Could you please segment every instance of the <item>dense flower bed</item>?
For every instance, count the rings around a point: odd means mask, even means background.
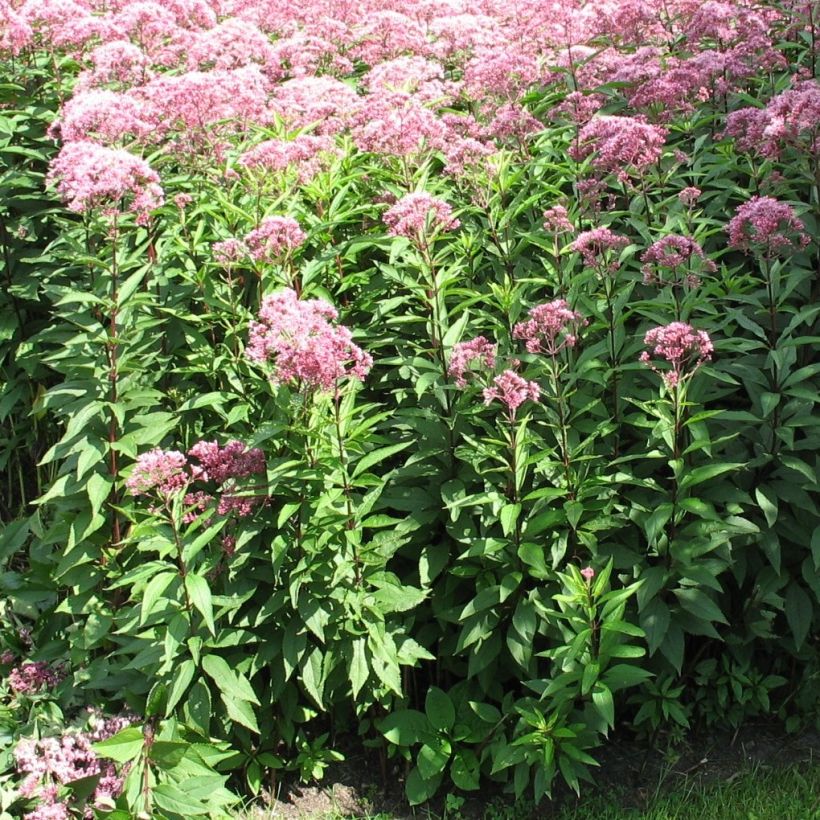
[[[407,760],[405,790],[413,804],[450,789],[500,788],[541,799],[559,778],[577,790],[612,729],[677,738],[687,727],[724,725],[771,713],[794,729],[818,717],[820,554],[818,488],[820,127],[817,2],[429,0],[409,4],[367,0],[0,0],[0,241],[5,282],[0,337],[3,498],[0,502],[0,752],[0,808],[28,818],[221,816],[239,795],[273,786],[282,772],[315,779],[336,758],[337,736],[357,737],[386,773],[391,758]]]

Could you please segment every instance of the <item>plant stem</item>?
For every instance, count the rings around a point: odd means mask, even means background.
[[[351,531],[355,526],[347,459],[344,443],[344,437],[342,432],[340,406],[341,402],[341,393],[337,382],[334,394],[334,414],[335,426],[343,484],[343,489],[345,500],[347,520],[345,526],[346,530]],[[355,581],[357,586],[361,584],[361,572],[359,554],[354,542],[350,541],[353,549]]]
[[[119,495],[116,485],[118,473],[118,460],[115,446],[118,438],[118,427],[116,414],[114,408],[118,400],[118,344],[117,340],[118,300],[118,223],[115,215],[112,230],[111,296],[111,308],[108,332],[107,350],[109,366],[109,391],[110,413],[108,434],[109,452],[109,471],[113,484],[108,501],[113,510],[112,535],[112,546],[121,542],[120,520],[115,506],[119,503]]]

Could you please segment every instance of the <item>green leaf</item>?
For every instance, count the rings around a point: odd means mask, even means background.
[[[594,688],[592,692],[592,701],[600,715],[602,716],[610,728],[614,728],[615,722],[615,718],[614,703],[612,693],[606,686],[599,682]]]
[[[421,775],[418,768],[414,767],[408,776],[405,785],[405,791],[408,801],[412,805],[418,805],[427,801],[435,794],[441,782],[441,776],[428,779],[424,779]]]
[[[414,444],[412,440],[376,449],[363,456],[356,464],[351,477],[354,479],[372,467],[399,452]]]
[[[436,729],[440,731],[449,731],[453,726],[455,722],[455,709],[449,696],[442,690],[437,687],[429,687],[425,701],[425,709],[426,715],[431,725]]]
[[[93,473],[86,481],[86,489],[93,512],[96,513],[100,511],[103,505],[109,496],[113,485],[109,480],[99,473]]]
[[[720,463],[696,467],[686,473],[680,483],[680,489],[684,490],[697,485],[728,472],[734,472],[739,470],[745,465],[741,463]]]
[[[167,699],[167,691],[165,683],[161,681],[156,681],[150,691],[146,702],[145,713],[146,718],[154,717],[164,712]]]
[[[607,669],[603,676],[602,680],[610,690],[614,692],[626,688],[637,685],[652,677],[653,673],[646,669],[626,664],[615,664]]]
[[[479,788],[479,780],[480,772],[478,759],[475,753],[470,749],[466,749],[459,752],[454,758],[450,771],[453,782],[458,788],[467,791],[475,790]]]
[[[413,709],[402,709],[389,714],[378,723],[378,728],[389,742],[398,746],[408,747],[420,742],[431,736],[433,732],[429,722],[424,713]]]
[[[204,670],[214,681],[222,693],[228,697],[246,701],[259,705],[259,701],[247,679],[239,671],[234,671],[222,657],[214,654],[202,657],[202,666]]]
[[[773,527],[777,521],[778,517],[778,504],[776,496],[774,496],[770,489],[764,486],[759,486],[755,488],[755,497],[760,507],[764,514],[769,527]]]
[[[177,572],[166,571],[154,576],[146,585],[143,594],[141,605],[140,623],[143,624],[153,612],[156,605],[168,587],[178,576]]]
[[[798,650],[805,641],[811,626],[813,617],[813,606],[810,597],[796,581],[792,581],[787,588],[785,599],[785,613],[789,627],[793,634]]]
[[[507,538],[514,532],[516,524],[522,510],[521,504],[506,504],[501,511],[499,517],[503,533]]]
[[[421,775],[425,780],[429,780],[443,773],[450,756],[449,752],[445,753],[443,745],[439,744],[433,745],[423,744],[419,750],[416,762]]]
[[[212,707],[210,691],[206,683],[202,680],[198,680],[192,686],[183,708],[185,723],[205,738],[210,737],[210,726],[212,714]]]
[[[208,629],[214,637],[216,634],[213,613],[212,597],[209,585],[206,579],[199,575],[189,573],[185,578],[185,585],[189,595],[191,602],[202,615]]]
[[[170,783],[160,783],[151,792],[156,805],[164,811],[183,817],[198,816],[204,816],[209,814],[210,810],[208,806]]]
[[[727,620],[715,602],[702,591],[696,588],[680,588],[673,591],[682,607],[700,620],[728,624]]]
[[[106,740],[93,744],[93,748],[98,756],[109,759],[121,764],[133,761],[139,756],[143,748],[144,740],[142,729],[137,726],[132,726],[122,730]]]
[[[367,662],[366,649],[366,638],[357,638],[352,643],[352,649],[349,664],[349,675],[354,699],[356,698],[369,677],[369,667]]]
[[[187,659],[177,666],[173,681],[168,692],[168,696],[165,711],[165,717],[170,716],[174,709],[188,689],[194,676],[195,670],[195,665],[192,659]]]
[[[236,698],[228,695],[223,691],[221,694],[221,698],[225,706],[230,719],[250,729],[258,735],[260,732],[255,714],[252,706],[248,701]]]

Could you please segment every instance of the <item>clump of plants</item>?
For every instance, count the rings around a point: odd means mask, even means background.
[[[398,765],[410,803],[494,785],[539,802],[562,780],[578,792],[615,727],[648,737],[776,715],[791,731],[817,720],[820,511],[817,504],[819,118],[816,8],[806,3],[510,4],[258,3],[0,2],[0,183],[2,492],[0,496],[0,812],[28,818],[222,816],[242,796],[276,789],[283,777],[320,778],[351,738],[373,757],[376,772]]]

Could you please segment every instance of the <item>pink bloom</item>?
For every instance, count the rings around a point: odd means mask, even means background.
[[[46,663],[41,661],[24,663],[20,666],[10,670],[7,680],[10,688],[17,694],[34,694],[46,688],[52,688],[60,682],[61,676]]]
[[[143,83],[152,78],[150,58],[137,46],[127,41],[115,40],[98,45],[88,56],[93,66],[79,75],[76,87],[81,90],[115,84],[125,88]]]
[[[586,324],[581,314],[570,309],[564,299],[559,299],[536,306],[530,311],[528,320],[514,325],[513,338],[525,340],[527,349],[531,354],[544,352],[551,356],[556,356],[562,349],[572,347],[576,344],[578,328]]]
[[[139,455],[135,466],[125,485],[134,496],[145,495],[155,492],[164,497],[169,496],[185,488],[189,482],[189,476],[186,471],[187,461],[185,455],[177,451],[166,451],[156,448]]]
[[[94,806],[101,806],[102,801],[116,798],[122,790],[123,778],[118,774],[113,762],[99,759],[93,749],[92,743],[106,739],[134,722],[132,718],[123,716],[105,719],[102,715],[92,715],[92,729],[87,732],[70,731],[59,737],[44,737],[38,740],[21,738],[15,749],[16,769],[23,776],[19,791],[25,798],[36,798],[39,802],[35,810],[25,815],[26,820],[67,820],[71,815],[66,805],[57,801],[59,785],[66,785],[85,778],[95,776],[99,777],[92,799]]]
[[[241,155],[239,163],[250,170],[259,172],[264,180],[277,177],[283,172],[295,170],[299,183],[304,184],[314,177],[328,164],[328,160],[338,152],[331,137],[302,134],[291,140],[268,140],[258,144]]]
[[[65,144],[52,163],[48,177],[49,181],[56,184],[58,191],[67,203],[70,210],[80,213],[102,206],[107,214],[119,212],[121,200],[130,200],[129,210],[136,214],[139,223],[147,222],[149,212],[161,206],[163,202],[163,193],[158,176],[144,160],[121,149],[106,148],[91,142],[78,141]]]
[[[243,258],[247,251],[246,246],[239,240],[234,238],[230,238],[222,241],[213,243],[212,250],[215,260],[220,264],[227,267]]]
[[[193,197],[189,194],[183,193],[175,195],[173,200],[178,209],[183,210],[189,206],[193,201]]]
[[[385,213],[383,219],[389,229],[388,233],[393,236],[402,236],[413,239],[426,234],[433,235],[443,231],[454,230],[460,225],[459,221],[452,217],[452,209],[447,203],[424,192],[414,192],[403,197]]]
[[[318,134],[336,134],[344,128],[353,112],[361,105],[361,99],[352,86],[337,79],[326,76],[311,76],[292,79],[278,86],[273,94],[272,109],[286,120],[290,128],[297,129],[315,126]]]
[[[479,365],[490,370],[495,367],[497,345],[491,343],[482,335],[470,341],[455,344],[451,352],[448,373],[454,377],[456,386],[460,388],[466,387],[467,383],[465,376],[470,371],[472,363],[477,361]]]
[[[12,651],[8,650],[4,650],[0,655],[0,664],[7,665],[14,663],[16,656]]]
[[[49,129],[49,135],[66,143],[86,140],[110,146],[115,143],[146,137],[154,128],[152,109],[130,94],[101,89],[91,89],[77,94],[63,105],[59,118]]]
[[[287,257],[304,242],[307,236],[301,228],[296,220],[290,217],[273,216],[264,218],[258,227],[246,235],[244,239],[251,257],[258,262],[275,263]]]
[[[540,396],[540,389],[537,383],[533,381],[527,381],[514,371],[509,369],[494,378],[492,385],[485,388],[483,394],[485,406],[490,404],[497,399],[507,406],[511,417],[514,418],[518,408],[527,400],[538,401]]]
[[[687,187],[678,193],[678,200],[684,205],[690,208],[695,204],[700,197],[702,193],[700,189],[696,187]]]
[[[652,347],[652,354],[670,365],[671,369],[662,371],[652,363],[650,353],[646,351],[640,355],[640,360],[663,378],[669,388],[673,388],[692,375],[703,362],[710,360],[714,349],[707,332],[694,330],[690,325],[682,322],[674,322],[664,326],[655,328],[647,332],[643,343]]]
[[[583,232],[569,245],[570,249],[580,253],[586,266],[601,271],[605,270],[614,271],[620,266],[617,260],[608,261],[610,252],[621,250],[629,244],[629,239],[623,235],[617,234],[604,227]]]
[[[585,580],[589,583],[595,576],[595,571],[592,567],[588,566],[579,571],[580,573]]]
[[[443,121],[419,100],[402,94],[380,92],[369,95],[357,104],[352,124],[352,134],[357,147],[362,151],[380,155],[413,158],[430,150],[443,149],[447,141],[447,129]]]
[[[312,389],[332,390],[339,379],[349,376],[363,381],[372,366],[372,357],[353,343],[351,330],[343,326],[331,324],[338,316],[336,309],[322,300],[299,300],[294,290],[286,289],[265,298],[259,313],[259,321],[251,323],[247,357],[256,362],[273,361],[273,379],[283,383],[298,381]]]
[[[210,494],[199,489],[198,491],[186,493],[183,500],[185,511],[182,518],[183,522],[187,524],[192,523],[198,519],[202,513],[206,511],[214,501],[214,497]]]
[[[659,159],[668,133],[663,127],[646,123],[639,118],[612,116],[595,116],[579,131],[578,148],[572,148],[570,152],[574,159],[580,160],[593,154],[592,166],[605,173],[614,173],[620,180],[628,180],[631,171],[640,173]]]
[[[545,231],[557,235],[574,231],[575,227],[569,219],[567,210],[564,206],[556,205],[543,212],[544,221],[543,226]]]
[[[671,269],[685,266],[688,270],[687,277],[687,283],[694,288],[699,282],[695,269],[712,273],[717,269],[715,263],[706,257],[700,244],[690,237],[674,235],[668,235],[652,244],[641,257],[645,283],[669,284],[670,282],[663,274],[658,272],[658,268]],[[673,278],[672,282],[678,282]]]
[[[804,231],[804,223],[796,217],[792,207],[771,197],[755,197],[738,207],[728,227],[729,245],[747,252],[754,251],[761,252],[765,257],[770,258],[785,254],[797,244],[803,247],[810,243],[810,238]]]
[[[258,448],[248,448],[241,442],[232,439],[222,448],[217,442],[200,441],[187,452],[199,461],[199,465],[190,468],[193,480],[212,481],[220,485],[231,479],[245,478],[265,471],[265,459],[262,450]]]

